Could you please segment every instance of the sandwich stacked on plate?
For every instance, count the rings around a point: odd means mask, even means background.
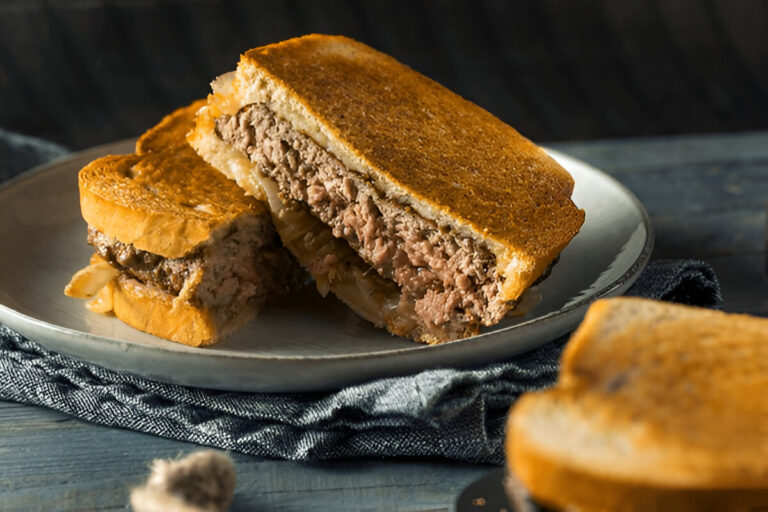
[[[482,326],[496,325],[521,299],[524,292],[541,277],[582,225],[585,214],[572,203],[573,178],[542,150],[494,116],[388,56],[345,37],[311,35],[251,50],[243,55],[236,71],[216,79],[208,105],[200,111],[190,142],[204,159],[254,196],[266,199],[283,243],[314,278],[321,292],[331,291],[364,318],[396,334],[429,344],[476,335]]]
[[[139,141],[136,155],[100,159],[80,173],[82,211],[90,226],[89,238],[101,258],[73,282],[110,283],[106,307],[131,324],[160,336],[196,344],[210,343],[243,322],[271,294],[286,287],[292,274],[291,263],[274,238],[275,228],[283,244],[313,277],[321,294],[334,293],[361,317],[396,334],[431,344],[472,336],[501,320],[520,303],[526,290],[544,275],[584,222],[584,214],[572,201],[573,178],[541,149],[494,116],[388,56],[345,37],[311,35],[251,50],[243,55],[236,71],[217,78],[209,100],[175,113]],[[189,305],[201,332],[178,334],[160,318],[180,312],[180,304]],[[130,314],[117,297],[149,297],[151,291],[169,295],[159,302],[168,306]],[[181,139],[199,106],[194,129],[187,138],[210,168]],[[252,198],[247,198],[224,175],[235,180]],[[86,294],[73,285],[69,292],[80,296]]]
[[[768,323],[766,319],[633,298],[601,300],[593,304],[563,353],[559,379],[555,388],[523,396],[512,408],[508,424],[506,450],[511,475],[509,489],[514,497],[522,491],[515,479],[540,503],[562,510],[601,511],[657,511],[661,512],[763,510],[768,506]]]
[[[75,297],[90,298],[89,308],[101,313],[112,312],[127,324],[160,337],[195,346],[216,342],[247,322],[270,298],[285,293],[298,276],[296,263],[280,244],[266,208],[262,203],[246,196],[236,185],[206,164],[186,142],[185,135],[191,129],[195,113],[203,102],[196,102],[169,115],[138,140],[135,154],[102,157],[79,171],[81,212],[88,225],[88,241],[96,251],[90,265],[74,275],[64,293]]]

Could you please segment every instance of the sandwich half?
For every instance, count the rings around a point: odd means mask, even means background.
[[[79,172],[80,210],[88,225],[88,242],[96,249],[90,265],[74,275],[64,292],[71,296],[90,299],[89,308],[102,313],[113,312],[120,319],[135,328],[163,338],[194,346],[208,345],[223,338],[245,323],[272,297],[285,293],[296,279],[298,266],[280,243],[265,207],[203,161],[188,144],[185,137],[193,125],[195,113],[204,102],[198,101],[167,116],[138,140],[135,154],[103,157],[92,162]]]
[[[615,298],[595,302],[563,352],[558,382],[553,388],[523,395],[512,408],[508,422],[505,446],[509,471],[539,503],[558,510],[663,512],[764,510],[768,505],[768,319],[635,298]],[[512,478],[507,484],[511,495],[521,495]]]
[[[395,334],[433,344],[466,337],[500,321],[550,265],[583,224],[584,213],[571,202],[573,179],[551,157],[499,119],[390,57],[346,37],[311,35],[247,51],[241,58],[236,71],[217,78],[207,106],[201,110],[188,140],[203,158],[254,196],[267,200],[283,243],[313,276],[321,292],[331,291],[361,316]]]

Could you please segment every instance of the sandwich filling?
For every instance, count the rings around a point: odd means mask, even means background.
[[[214,310],[225,319],[234,317],[251,301],[261,302],[272,293],[284,291],[288,288],[290,276],[294,274],[286,266],[291,259],[285,250],[279,246],[274,232],[269,224],[251,219],[243,219],[230,226],[226,232],[218,235],[183,258],[166,258],[157,254],[141,250],[130,244],[126,244],[89,226],[88,231],[88,243],[92,245],[100,256],[118,270],[146,285],[155,287],[175,297],[179,297],[193,305]]]
[[[479,242],[421,216],[408,207],[383,196],[365,176],[349,168],[309,137],[297,131],[286,121],[279,118],[264,103],[246,105],[235,115],[223,115],[216,120],[216,134],[220,139],[245,153],[261,172],[277,184],[283,202],[306,209],[330,228],[333,236],[343,239],[382,277],[395,282],[412,303],[415,314],[429,325],[442,328],[458,320],[462,327],[454,326],[451,338],[467,335],[477,330],[478,325],[494,325],[505,315],[512,305],[501,298],[500,290],[503,278],[497,273],[495,255]],[[327,273],[331,269],[313,268],[312,273]],[[326,258],[328,266],[335,264],[332,258]]]

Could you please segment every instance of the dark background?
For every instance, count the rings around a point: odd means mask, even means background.
[[[380,0],[160,1],[5,1],[0,1],[0,128],[48,138],[76,149],[139,134],[173,108],[207,94],[210,81],[220,73],[233,69],[240,53],[248,48],[311,32],[345,34],[383,50],[496,114],[535,141],[544,141],[764,129],[768,127],[768,2],[756,0],[577,0],[515,1]]]

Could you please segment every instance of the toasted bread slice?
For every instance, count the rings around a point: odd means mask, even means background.
[[[268,213],[263,203],[246,196],[240,188],[210,167],[186,142],[186,134],[193,128],[195,112],[206,102],[200,100],[167,116],[138,140],[135,155],[109,156],[95,160],[81,170],[79,177],[81,211],[85,221],[94,228],[138,249],[169,258],[183,257],[211,238],[217,230],[225,229],[240,216],[267,217]]]
[[[253,308],[243,308],[222,322],[215,309],[196,306],[187,301],[180,301],[175,296],[122,274],[109,286],[104,289],[110,294],[112,310],[117,318],[134,328],[168,340],[176,341],[191,346],[207,346],[226,337],[249,321],[255,313]]]
[[[568,510],[600,511],[619,510],[625,511],[752,510],[748,507],[768,506],[768,320],[635,298],[618,298],[596,301],[569,342],[562,357],[559,380],[554,388],[525,395],[513,406],[508,425],[506,449],[510,469],[540,503]]]
[[[582,226],[585,214],[572,203],[573,178],[542,150],[489,113],[388,56],[346,37],[311,35],[251,50],[243,54],[235,74],[220,76],[189,140],[201,156],[252,194],[264,193],[277,216],[295,200],[352,247],[362,260],[351,265],[396,282],[402,293],[399,318],[412,317],[400,324],[412,326],[403,331],[378,318],[393,332],[431,343],[477,333],[480,325],[496,324],[551,263]],[[330,282],[330,289],[355,309],[359,301],[336,286],[336,273],[314,269],[315,279]],[[466,248],[467,258],[483,268],[454,271],[453,247]],[[331,209],[314,206],[313,193],[331,195]],[[423,247],[402,243],[421,233],[430,233]],[[371,210],[376,218],[376,234],[361,227]],[[483,289],[477,300],[467,301],[472,291]],[[228,122],[236,133],[227,135],[221,127]],[[409,266],[418,268],[420,275],[415,278]],[[435,274],[429,283],[413,285]],[[344,191],[333,189],[343,179]]]
[[[136,328],[163,338],[195,346],[207,345],[220,340],[250,319],[271,297],[285,293],[296,280],[298,273],[294,260],[281,245],[271,221],[268,209],[202,160],[186,141],[186,134],[193,126],[195,113],[205,101],[198,101],[167,116],[138,140],[135,154],[103,157],[87,165],[79,174],[81,211],[89,226],[89,240],[98,253],[89,266],[74,275],[64,293],[79,298],[92,298],[87,307],[93,311],[103,313],[112,312],[124,322]]]

